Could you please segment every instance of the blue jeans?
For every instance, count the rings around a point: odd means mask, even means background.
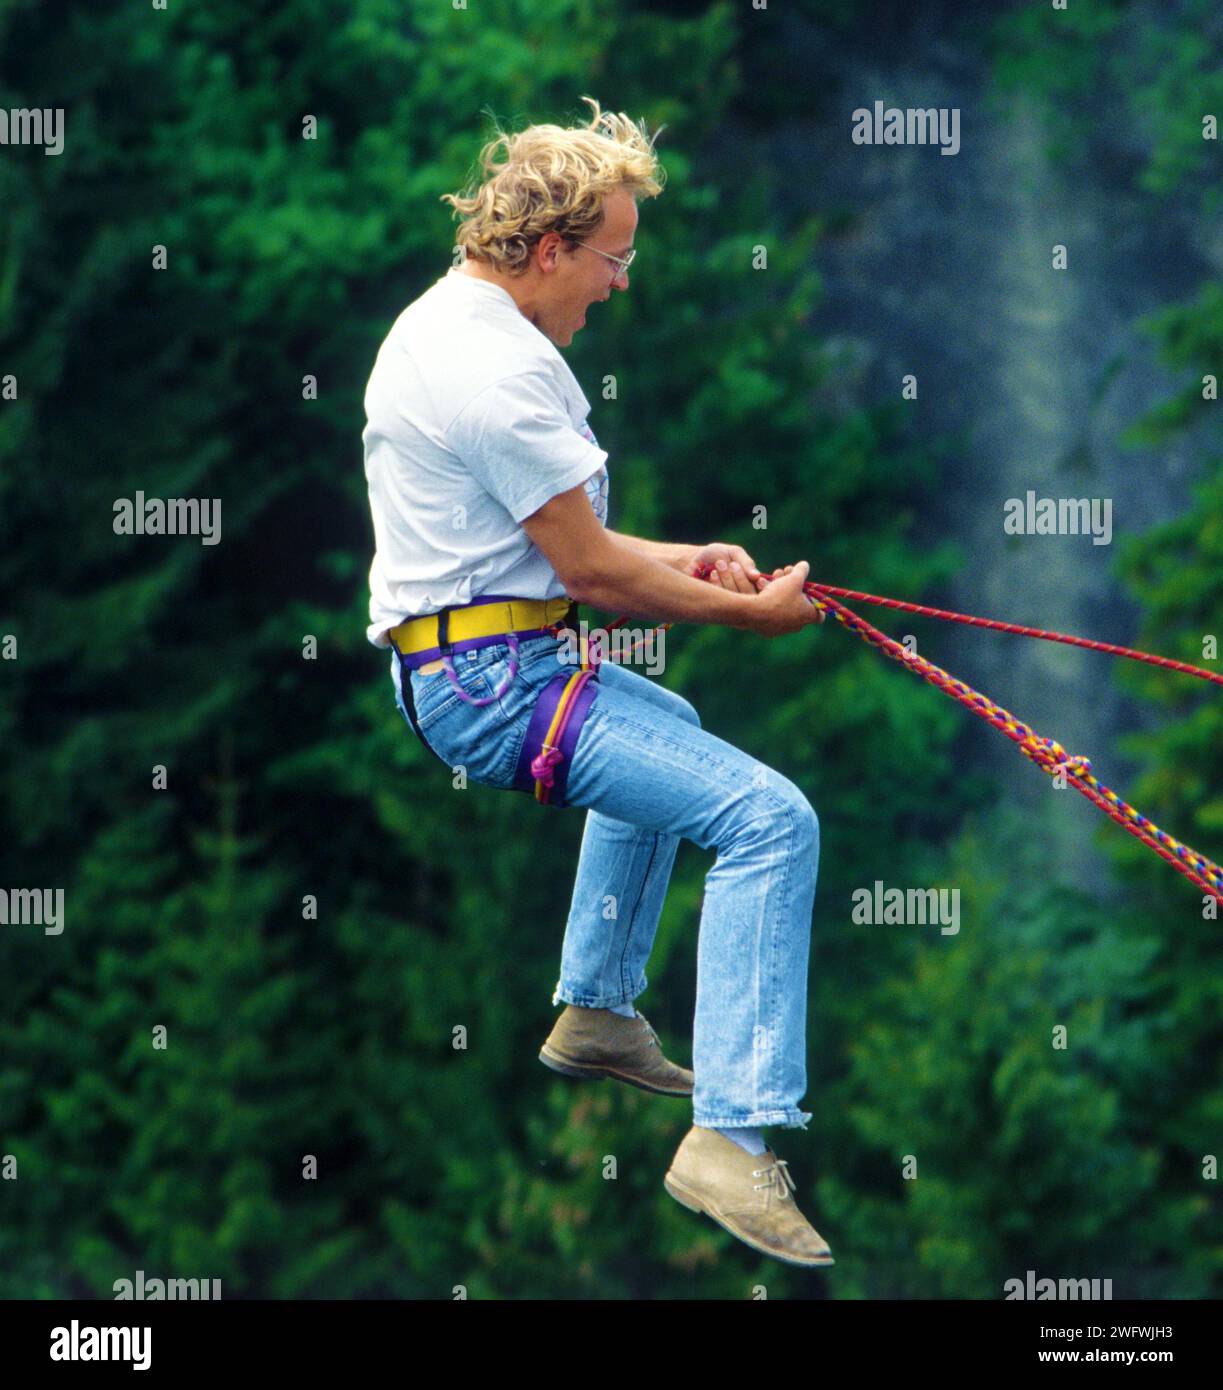
[[[697,950],[697,989],[693,1033],[694,1123],[706,1127],[805,1126],[812,1116],[797,1107],[806,1089],[805,1034],[809,941],[819,855],[819,822],[809,801],[793,783],[703,728],[691,703],[623,666],[604,661],[598,672],[599,690],[581,731],[568,775],[567,804],[588,809],[554,1002],[601,1008],[632,1001],[647,987],[646,969],[680,836],[718,853],[706,877]],[[519,673],[499,700],[478,709],[459,700],[445,671],[410,674],[419,727],[434,751],[452,767],[464,766],[469,780],[498,789],[510,789],[536,695],[559,667],[559,639],[547,635],[521,640]],[[509,647],[500,643],[452,658],[459,685],[471,696],[484,699],[500,688],[508,674]],[[405,717],[398,657],[391,657],[397,704]],[[532,815],[551,816],[555,808],[538,807]]]

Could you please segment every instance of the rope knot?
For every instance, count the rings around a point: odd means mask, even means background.
[[[1075,775],[1080,775],[1090,770],[1091,764],[1089,759],[1081,755],[1070,755],[1055,739],[1041,737],[1033,734],[1022,740],[1019,745],[1022,752],[1044,770],[1052,775],[1062,771]]]
[[[554,766],[564,759],[560,749],[554,745],[545,744],[543,751],[532,760],[530,767],[532,777],[539,782],[548,787],[552,787],[554,783]]]

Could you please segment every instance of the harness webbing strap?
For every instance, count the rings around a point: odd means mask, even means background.
[[[541,691],[535,705],[517,765],[515,784],[518,789],[531,792],[538,803],[564,807],[569,767],[583,722],[598,691],[595,671],[588,669],[571,674],[562,672],[552,678]]]
[[[579,669],[573,673],[560,672],[545,685],[537,698],[516,768],[515,785],[518,789],[531,792],[538,803],[561,807],[565,805],[568,771],[583,723],[598,692],[597,679],[600,660],[596,644],[578,633]]]

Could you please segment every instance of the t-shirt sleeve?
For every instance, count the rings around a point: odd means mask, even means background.
[[[447,442],[487,492],[501,503],[516,523],[521,523],[553,497],[584,482],[606,462],[608,454],[576,431],[555,385],[542,373],[528,372],[502,379],[484,389],[455,417],[447,431]]]

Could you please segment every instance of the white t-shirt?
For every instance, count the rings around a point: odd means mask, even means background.
[[[607,522],[607,457],[586,422],[591,406],[555,345],[522,314],[507,290],[452,269],[400,313],[380,349],[365,394],[364,458],[376,547],[370,571],[370,620],[366,636],[376,647],[389,648],[386,630],[409,618],[468,603],[485,593],[544,599],[566,592],[546,556],[533,543],[520,523],[556,495],[583,483],[601,525]]]

